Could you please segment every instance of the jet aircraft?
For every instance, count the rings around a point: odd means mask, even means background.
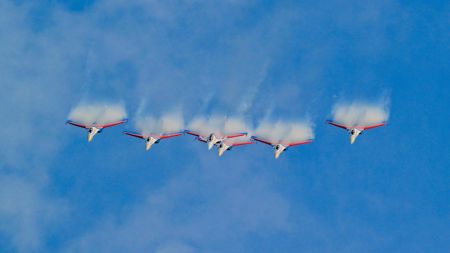
[[[90,125],[83,125],[85,124],[75,122],[71,120],[68,120],[66,123],[71,125],[86,129],[88,130],[88,137],[87,135],[88,142],[91,142],[95,135],[102,132],[103,129],[106,128],[118,125],[127,122],[127,119],[123,119],[119,121],[106,124],[102,124],[104,125],[94,123]]]
[[[350,144],[353,144],[358,136],[362,134],[363,131],[374,128],[387,125],[386,124],[385,122],[384,122],[377,124],[365,126],[348,126],[335,122],[334,122],[331,120],[327,120],[327,123],[334,126],[344,129],[350,134]]]
[[[286,151],[289,147],[297,146],[299,145],[308,144],[312,142],[312,140],[307,140],[296,142],[288,142],[284,141],[272,142],[268,140],[263,139],[255,136],[252,136],[252,139],[259,142],[272,146],[274,149],[274,155],[275,159],[278,159],[282,152]]]
[[[218,149],[218,153],[219,157],[223,155],[225,151],[229,151],[230,150],[234,147],[239,146],[251,144],[254,144],[254,142],[248,141],[232,142],[229,140],[225,140],[215,144],[216,145]],[[199,141],[207,143],[207,141],[198,138]]]
[[[175,137],[180,136],[183,134],[181,133],[161,134],[149,134],[147,135],[136,133],[124,131],[126,132],[122,132],[127,135],[145,140],[145,143],[146,151],[150,150],[153,144],[157,144],[161,141],[159,140]]]
[[[211,150],[213,146],[219,144],[228,139],[230,139],[245,136],[248,134],[246,133],[239,133],[227,135],[224,135],[216,133],[211,133],[208,135],[202,135],[202,134],[187,130],[186,133],[197,137],[196,139],[200,141],[204,142],[208,144],[208,149]]]

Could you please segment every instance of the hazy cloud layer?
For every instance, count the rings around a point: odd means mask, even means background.
[[[143,251],[172,252],[179,250],[183,252],[227,252],[231,250],[240,251],[245,248],[242,240],[251,234],[262,235],[267,231],[280,232],[289,230],[289,204],[283,196],[276,192],[267,180],[266,175],[255,175],[248,170],[251,163],[226,169],[226,165],[211,167],[207,158],[199,158],[196,166],[181,166],[180,174],[171,180],[162,188],[154,192],[149,193],[144,200],[126,211],[120,220],[106,218],[101,220],[98,225],[70,245],[66,252],[119,252],[128,251],[139,252]]]
[[[392,1],[330,1],[325,5],[311,1],[301,2],[269,1],[269,6],[260,7],[258,1],[202,1],[188,0],[150,1],[103,0],[94,1],[82,10],[74,11],[57,1],[0,1],[0,74],[1,78],[0,111],[2,118],[0,152],[0,251],[25,252],[181,252],[247,252],[273,238],[284,238],[276,242],[311,252],[350,251],[367,252],[399,247],[398,239],[407,238],[409,231],[421,231],[414,226],[402,226],[386,232],[378,224],[372,227],[365,221],[398,221],[386,207],[385,195],[380,194],[379,215],[367,197],[350,195],[346,201],[335,201],[334,193],[349,196],[344,185],[334,184],[340,178],[323,168],[308,171],[316,176],[304,179],[308,166],[305,161],[305,174],[293,174],[302,192],[283,184],[283,191],[272,185],[290,170],[297,171],[298,165],[282,161],[273,167],[286,168],[279,174],[264,164],[265,154],[253,154],[255,159],[249,159],[248,154],[237,152],[218,161],[205,150],[182,141],[179,147],[193,163],[189,165],[178,152],[169,150],[156,159],[143,158],[122,145],[87,146],[69,139],[64,122],[72,106],[84,98],[99,101],[126,101],[130,111],[134,111],[141,100],[148,99],[156,113],[181,103],[187,120],[200,130],[242,131],[250,128],[243,119],[218,116],[220,124],[203,117],[190,121],[197,115],[214,115],[218,110],[226,115],[244,115],[257,120],[268,114],[293,121],[311,112],[319,118],[328,112],[332,95],[344,88],[365,94],[380,87],[377,73],[373,72],[371,62],[383,64],[379,55],[397,53],[389,47],[398,42],[404,51],[411,44],[401,40],[412,27],[403,7]],[[259,126],[260,133],[277,132],[275,139],[313,136],[309,125],[303,125],[293,130],[270,122]],[[401,220],[416,219],[414,203],[406,202],[407,208],[397,208]],[[157,114],[147,126],[143,117],[143,131],[150,125],[178,125]],[[424,31],[439,30],[430,19],[420,19]],[[355,199],[367,203],[364,215],[359,217]],[[362,57],[370,70],[355,67],[351,62],[359,62]],[[355,184],[363,180],[352,180],[350,190],[355,193]],[[387,110],[383,111],[375,119],[387,118]],[[336,166],[346,161],[341,155]],[[353,85],[364,78],[365,85]],[[300,206],[300,212],[291,212],[295,206]],[[249,237],[258,243],[246,244]],[[297,233],[287,233],[291,225]],[[175,161],[186,165],[172,167]],[[318,195],[327,197],[317,200],[313,198]],[[350,173],[348,167],[339,173]],[[324,184],[326,192],[319,192]],[[349,114],[346,108],[341,115]],[[118,191],[111,194],[106,189]]]

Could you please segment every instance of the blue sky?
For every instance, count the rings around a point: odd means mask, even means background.
[[[2,119],[0,154],[0,252],[155,252],[159,253],[222,252],[448,252],[450,248],[450,165],[447,126],[450,122],[448,95],[450,47],[450,4],[445,1],[280,1],[228,0],[222,1],[178,0],[158,1],[146,0],[60,1],[1,1],[0,6],[0,105]],[[277,161],[267,146],[259,145],[237,148],[220,158],[187,136],[163,142],[146,154],[142,143],[121,135],[121,130],[133,128],[133,124],[106,130],[91,143],[87,143],[85,133],[64,123],[71,109],[79,102],[124,102],[131,120],[139,112],[156,115],[180,108],[187,120],[197,115],[221,114],[244,117],[255,125],[263,118],[278,120],[308,120],[314,123],[316,139],[313,144],[290,149]],[[391,101],[389,126],[368,132],[350,146],[345,132],[324,124],[334,104],[343,101],[376,101],[382,97]]]

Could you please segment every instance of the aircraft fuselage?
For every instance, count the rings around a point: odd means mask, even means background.
[[[150,150],[150,148],[151,148],[153,144],[157,143],[159,139],[152,137],[148,137],[145,139],[146,145],[146,151]]]
[[[224,140],[222,139],[217,138],[214,134],[212,134],[208,137],[207,142],[209,151],[210,150],[211,150],[213,146],[217,144],[222,142]]]
[[[282,152],[284,152],[287,148],[287,147],[281,144],[277,144],[273,146],[275,147],[274,148],[275,152],[274,153],[275,159],[278,159]]]
[[[88,130],[88,142],[91,142],[96,134],[100,132],[101,130],[101,128],[94,127],[90,127]]]
[[[352,128],[354,129],[349,129],[350,137],[350,143],[353,144],[358,136],[361,135],[363,130],[358,129],[356,128]]]

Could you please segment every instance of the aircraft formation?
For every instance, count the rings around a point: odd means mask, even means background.
[[[177,137],[186,134],[194,136],[196,140],[207,144],[209,150],[216,146],[218,151],[218,155],[221,156],[227,151],[235,147],[245,145],[254,144],[257,142],[271,146],[274,150],[274,156],[277,160],[281,154],[289,148],[296,146],[312,143],[313,139],[307,139],[295,141],[277,140],[270,140],[260,136],[248,136],[247,132],[226,133],[226,135],[220,131],[212,131],[208,133],[191,130],[183,130],[183,131],[171,133],[144,133],[125,131],[122,133],[128,136],[144,140],[145,144],[145,148],[148,152],[154,144],[158,144],[162,140]],[[332,126],[333,126],[343,129],[348,132],[350,140],[350,144],[354,143],[357,137],[361,135],[363,131],[387,125],[383,122],[375,124],[368,124],[364,125],[358,124],[347,124],[331,120],[325,121]],[[88,142],[91,142],[95,136],[103,131],[103,129],[119,125],[127,122],[127,119],[123,119],[116,121],[112,121],[107,123],[97,124],[84,124],[80,122],[76,122],[72,120],[69,120],[65,123],[78,127],[83,128],[87,130],[87,138]]]

